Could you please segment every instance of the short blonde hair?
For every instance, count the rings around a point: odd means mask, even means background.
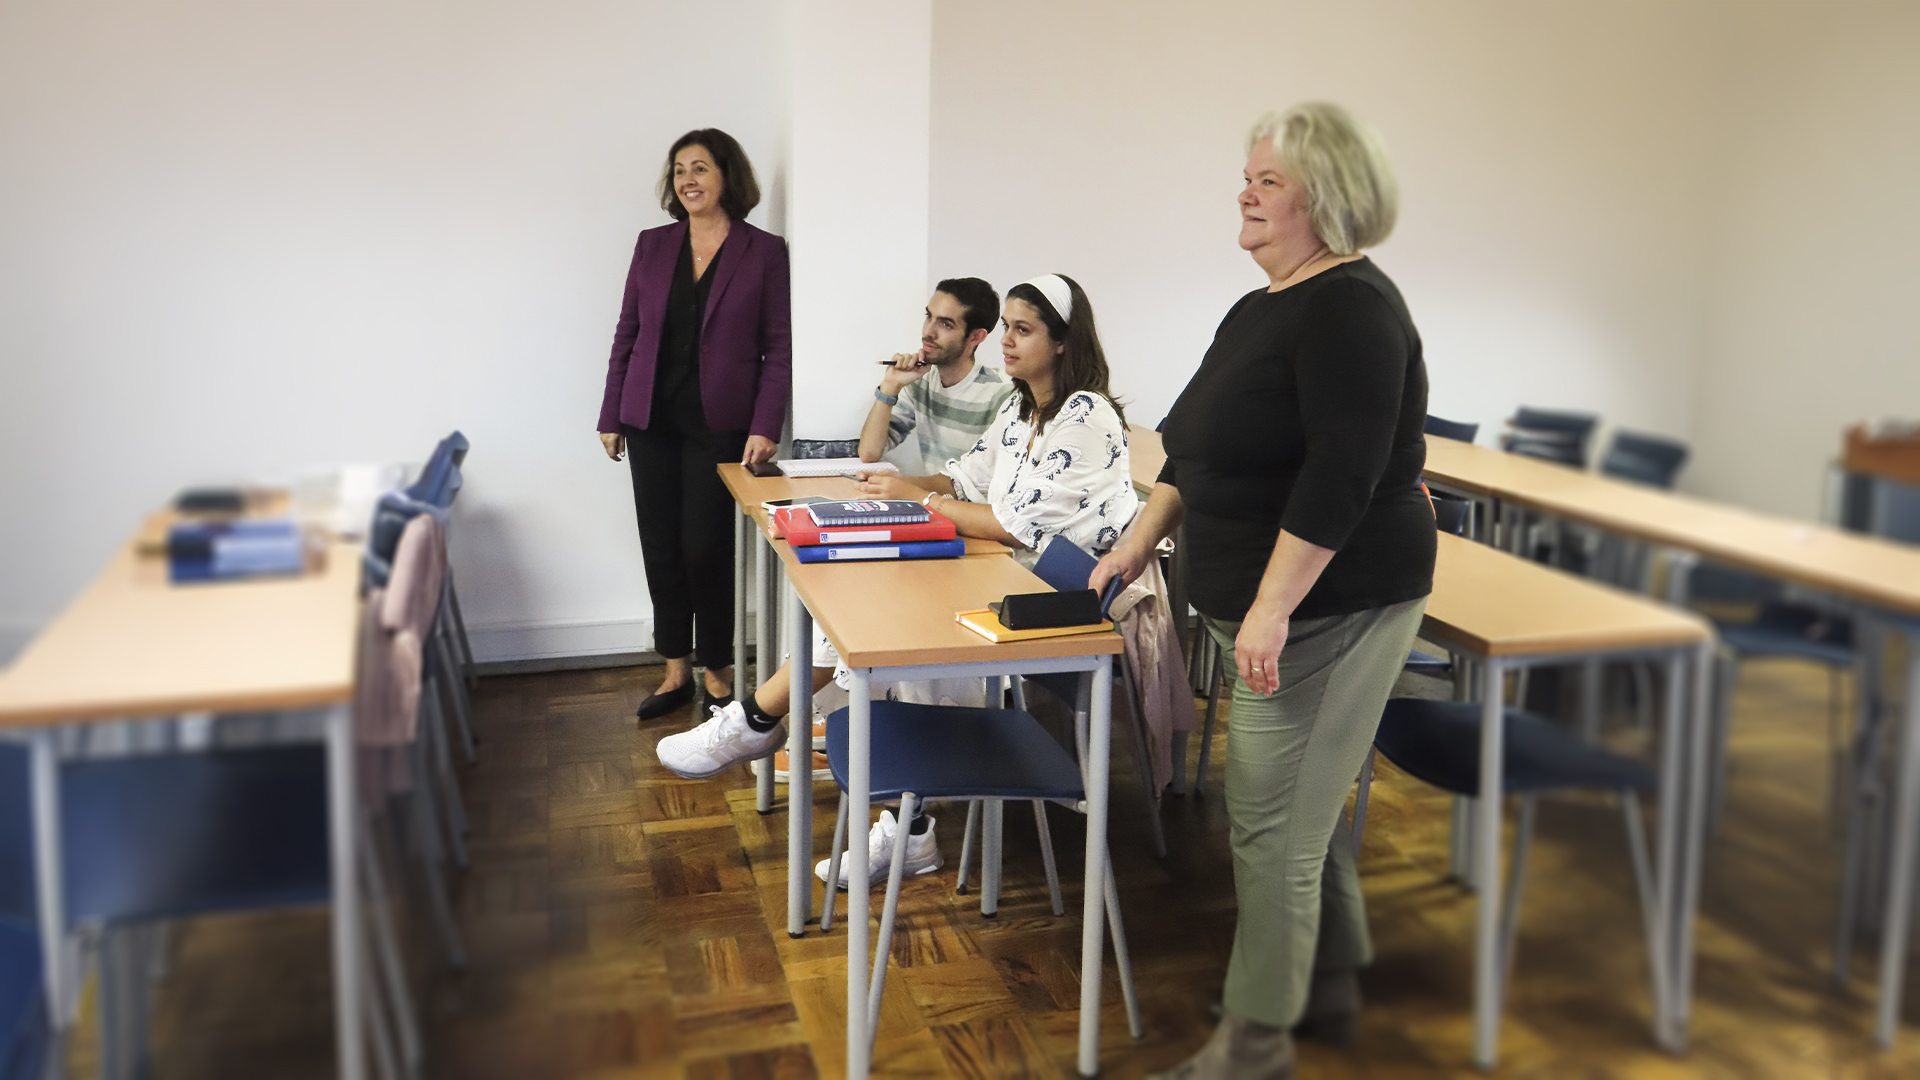
[[[1378,133],[1340,106],[1324,102],[1306,102],[1281,112],[1269,112],[1254,125],[1247,138],[1248,154],[1263,139],[1272,139],[1274,153],[1287,173],[1305,185],[1309,198],[1309,216],[1318,237],[1337,255],[1348,255],[1386,240],[1397,221],[1398,186]]]

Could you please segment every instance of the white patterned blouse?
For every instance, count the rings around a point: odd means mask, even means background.
[[[1103,395],[1087,391],[1072,393],[1038,438],[1033,438],[1031,422],[1020,420],[1021,395],[1011,394],[974,447],[943,470],[961,499],[990,505],[1003,528],[1035,554],[1049,537],[1060,535],[1092,553],[1103,554],[1114,545],[1140,505],[1132,484],[1125,427],[1118,412]]]

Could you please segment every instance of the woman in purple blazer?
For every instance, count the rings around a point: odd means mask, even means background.
[[[639,234],[610,358],[598,430],[608,456],[617,461],[628,450],[645,571],[654,609],[656,651],[668,659],[666,677],[637,710],[642,721],[664,715],[692,701],[695,652],[713,705],[730,703],[733,625],[732,500],[716,471],[717,463],[761,463],[774,457],[789,394],[791,356],[788,257],[785,241],[742,220],[760,199],[751,163],[736,141],[718,128],[691,131],[674,142],[658,185],[661,206],[677,221]]]

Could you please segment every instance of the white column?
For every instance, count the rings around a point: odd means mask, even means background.
[[[932,0],[789,0],[787,10],[790,127],[786,219],[792,261],[793,361],[793,436],[808,439],[855,439],[872,402],[867,390],[878,381],[877,362],[916,347],[927,293]]]

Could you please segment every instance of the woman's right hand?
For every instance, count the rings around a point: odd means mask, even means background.
[[[1152,548],[1133,544],[1124,539],[1102,558],[1090,574],[1088,586],[1099,595],[1104,595],[1107,583],[1115,577],[1120,578],[1124,587],[1133,583],[1145,570],[1152,555]]]
[[[608,457],[615,461],[621,461],[625,448],[625,440],[622,434],[615,432],[600,432],[599,436]]]

